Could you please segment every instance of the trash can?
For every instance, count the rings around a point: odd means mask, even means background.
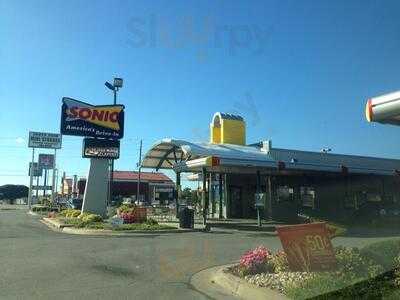
[[[181,207],[183,208],[179,210],[179,224],[180,228],[185,228],[187,229],[194,228],[194,210],[186,207]]]

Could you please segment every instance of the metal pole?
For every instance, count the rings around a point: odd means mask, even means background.
[[[113,198],[113,181],[114,163],[114,159],[111,159],[110,173],[109,188],[108,206],[109,206]],[[113,104],[116,105],[117,99],[117,89],[118,88],[114,87],[113,94]]]
[[[54,203],[55,197],[55,183],[56,185],[55,178],[56,162],[56,155],[57,151],[58,150],[54,149],[54,160],[53,164],[52,181],[52,187],[51,202]]]
[[[206,197],[207,199],[206,191],[207,177],[206,179],[207,174],[206,172],[206,168],[202,168],[202,179],[203,183],[202,190],[202,195],[203,213],[203,225],[206,226],[207,224],[207,211],[208,207]]]
[[[142,140],[140,140],[139,156],[138,167],[138,176],[137,187],[137,191],[136,200],[139,201],[140,191],[141,175],[141,163],[142,147]]]
[[[220,172],[219,177],[219,219],[222,219],[223,217],[223,211],[222,213],[223,207],[222,203],[223,199],[223,195],[222,186],[223,188],[222,181],[222,175]]]
[[[36,199],[38,199],[39,193],[39,189],[38,188],[39,184],[39,180],[40,178],[38,175],[36,178]]]
[[[179,218],[179,198],[180,200],[181,179],[180,172],[176,172],[176,218]]]
[[[47,196],[46,195],[47,179],[47,174],[48,172],[47,171],[49,170],[45,169],[44,181],[43,192],[43,197]]]
[[[257,175],[256,186],[256,192],[257,194],[261,193],[261,180],[260,171],[257,170],[256,177]],[[257,205],[257,223],[260,228],[262,226],[260,214],[260,207],[261,206]]]
[[[32,148],[32,157],[31,162],[30,175],[30,181],[28,197],[28,209],[31,210],[32,194],[33,176],[33,170],[34,158],[35,148]]]

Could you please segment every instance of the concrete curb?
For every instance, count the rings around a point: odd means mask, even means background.
[[[232,264],[208,268],[193,275],[190,281],[191,285],[196,289],[204,293],[211,298],[224,300],[227,299],[237,299],[237,298],[246,300],[271,299],[285,300],[290,299],[285,296],[271,289],[261,287],[251,284],[244,280],[229,273],[225,273],[224,270]]]
[[[47,218],[42,218],[41,222],[46,225],[52,229],[54,228],[58,229],[62,233],[78,235],[85,235],[108,236],[134,236],[139,234],[141,235],[145,234],[150,235],[155,235],[171,233],[180,233],[195,232],[199,232],[203,229],[171,229],[148,231],[144,230],[120,231],[116,231],[104,229],[82,229],[74,228],[69,224],[62,224],[55,219]]]

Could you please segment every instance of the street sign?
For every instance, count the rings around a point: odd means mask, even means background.
[[[28,147],[33,148],[45,148],[56,149],[60,149],[62,144],[62,138],[61,134],[52,133],[40,132],[31,132],[33,131],[29,132],[29,140]]]
[[[32,171],[33,171],[32,176],[37,177],[38,177],[42,176],[43,170],[43,169],[39,167],[39,164],[35,162],[33,164],[33,169],[32,166],[32,162],[30,162],[29,165],[29,176],[30,176]]]
[[[53,169],[54,167],[54,155],[52,154],[39,154],[38,162],[39,164],[39,168],[46,169]]]
[[[293,271],[326,271],[335,268],[337,263],[332,245],[327,228],[325,223],[310,223],[312,224],[307,224],[284,226],[277,226],[276,230],[281,241],[284,250],[287,256],[290,268]]]
[[[36,186],[32,186],[32,189],[35,190],[52,190],[52,186],[48,186],[38,185]]]
[[[96,106],[83,102],[66,97],[62,98],[61,129],[61,133],[65,135],[82,136],[113,139],[122,139],[124,132],[124,105],[106,105]]]
[[[255,196],[255,207],[264,207],[265,199],[266,196],[265,193],[256,193]]]
[[[83,140],[82,155],[85,158],[93,158],[114,159],[118,159],[120,152],[120,140],[108,140],[102,139],[86,138]]]

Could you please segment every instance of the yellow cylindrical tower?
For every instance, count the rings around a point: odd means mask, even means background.
[[[214,114],[212,122],[210,125],[210,142],[218,144],[229,144],[246,145],[246,128],[244,119],[240,116],[236,115],[217,112]]]

